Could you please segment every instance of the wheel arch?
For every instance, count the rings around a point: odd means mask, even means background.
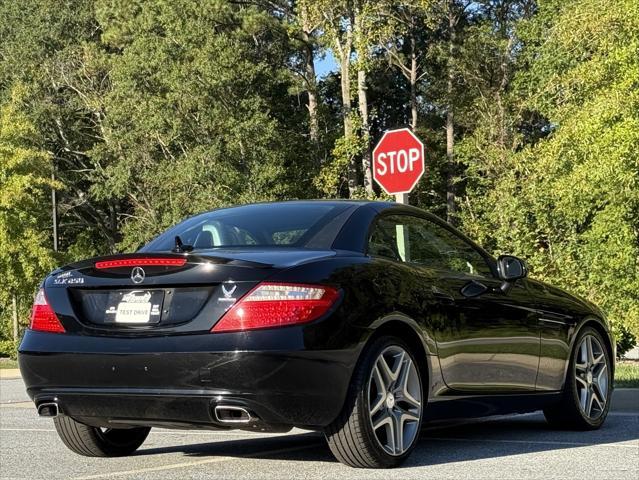
[[[568,375],[568,371],[571,359],[574,352],[576,341],[579,336],[584,329],[590,327],[596,330],[603,338],[605,347],[607,350],[611,360],[611,378],[614,379],[616,355],[615,357],[616,348],[613,343],[614,341],[603,320],[595,316],[589,316],[584,319],[576,328],[570,340],[570,356],[569,356],[565,366],[564,379],[564,386]]]
[[[434,354],[433,348],[434,342],[431,341],[429,336],[423,333],[422,330],[416,322],[410,318],[403,315],[396,314],[388,316],[380,319],[372,325],[373,329],[360,352],[359,361],[370,344],[382,336],[394,336],[399,338],[406,342],[416,357],[417,362],[423,375],[422,382],[422,391],[424,402],[428,400],[430,389],[430,383],[432,376],[432,370],[431,359]]]

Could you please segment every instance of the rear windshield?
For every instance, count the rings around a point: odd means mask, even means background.
[[[326,238],[325,229],[336,226],[332,220],[350,207],[346,204],[308,203],[283,203],[281,204],[267,204],[249,205],[213,211],[187,219],[159,236],[140,250],[143,251],[171,251],[175,246],[175,237],[179,236],[183,244],[193,246],[194,250],[217,248],[252,247],[305,247],[316,237]]]

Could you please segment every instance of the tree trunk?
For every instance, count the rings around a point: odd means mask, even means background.
[[[350,61],[348,57],[345,59],[341,59],[341,83],[342,105],[342,109],[344,132],[344,136],[348,137],[352,135],[352,124],[350,116],[351,112],[351,104],[350,73]]]
[[[362,122],[362,136],[364,136],[365,146],[362,158],[362,167],[364,186],[367,194],[373,195],[373,182],[371,166],[371,153],[369,132],[370,128],[369,123],[367,96],[366,73],[362,68],[358,72],[358,92],[359,110]]]
[[[343,45],[338,43],[338,50],[340,53],[341,86],[344,134],[345,139],[348,141],[353,137],[353,129],[351,115],[351,96],[350,73],[350,65],[353,39],[352,34],[352,28],[350,28],[345,35],[345,40]],[[348,168],[347,175],[349,196],[353,196],[357,187],[357,165],[355,157],[348,158]]]
[[[447,222],[454,225],[456,221],[455,180],[454,179],[455,174],[454,151],[454,124],[453,101],[453,86],[454,78],[453,65],[454,45],[456,38],[455,26],[456,20],[453,12],[454,0],[449,0],[448,7],[449,35],[448,56],[447,101],[446,130],[446,154],[447,158],[446,179],[446,194],[447,216]]]
[[[302,29],[302,36],[304,44],[304,73],[308,96],[307,108],[309,113],[309,132],[310,138],[313,143],[317,142],[319,137],[318,108],[316,71],[315,70],[314,59],[315,51],[311,35],[311,28],[305,8],[301,11]]]
[[[417,63],[416,46],[414,33],[411,33],[410,43],[411,47],[411,65],[409,83],[410,81],[410,95],[411,117],[411,127],[414,132],[417,127],[418,115],[417,92],[417,71],[418,67]]]
[[[307,107],[309,114],[309,132],[310,138],[313,143],[317,143],[319,139],[318,105],[316,85],[310,86],[310,84],[307,91],[308,93],[308,102]],[[307,75],[315,75],[315,69],[313,61],[312,61],[307,64]]]
[[[451,106],[449,105],[446,118],[446,157],[447,155],[446,183],[447,223],[455,224],[456,205],[455,196],[455,190],[454,177],[455,173],[454,156],[454,119]]]
[[[356,43],[358,50],[355,52],[358,60],[357,83],[358,103],[359,114],[361,121],[361,133],[364,145],[361,162],[361,166],[363,177],[363,184],[366,194],[370,196],[374,195],[373,186],[373,180],[371,166],[371,157],[370,132],[367,91],[367,81],[366,62],[369,56],[368,48],[368,44],[365,38],[366,34],[364,26],[364,19],[362,10],[363,6],[363,2],[357,4],[355,11],[354,22],[355,36],[360,40]]]
[[[16,341],[18,340],[18,311],[17,298],[16,294],[12,294],[12,302],[13,324],[13,340]]]
[[[496,93],[496,98],[498,107],[499,123],[499,140],[498,140],[501,152],[502,167],[505,163],[506,159],[506,146],[508,135],[506,120],[506,108],[504,104],[502,95],[506,93],[509,82],[509,73],[510,51],[512,47],[512,36],[509,36],[505,51],[500,62],[501,79],[499,87]]]

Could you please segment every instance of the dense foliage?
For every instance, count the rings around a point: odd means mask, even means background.
[[[386,129],[410,125],[426,143],[428,172],[411,196],[411,202],[450,220],[496,253],[507,251],[528,258],[535,276],[571,290],[601,305],[626,340],[639,332],[639,3],[635,0],[330,0],[125,0],[25,0],[0,4],[0,268],[4,285],[0,293],[0,341],[13,339],[12,318],[24,325],[37,282],[56,264],[86,256],[132,250],[168,226],[193,213],[228,204],[274,199],[329,197],[386,197],[370,183],[370,148]],[[59,252],[53,252],[51,189],[56,189]],[[330,54],[337,64],[335,71],[319,78],[316,64]]]

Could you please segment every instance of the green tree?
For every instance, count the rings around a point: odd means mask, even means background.
[[[473,204],[478,207],[465,213],[465,226],[488,243],[523,255],[530,259],[535,276],[565,287],[601,305],[614,323],[627,325],[635,333],[639,333],[639,304],[636,293],[639,288],[639,89],[639,4],[633,0],[577,0],[569,2],[550,0],[540,2],[538,14],[520,26],[525,49],[517,79],[517,95],[528,112],[521,115],[520,127],[529,145],[507,157],[505,166]]]
[[[26,0],[19,2],[0,2],[0,97],[8,99],[16,82],[28,86],[30,100],[22,109],[39,134],[43,148],[51,153],[57,179],[67,187],[58,196],[60,246],[62,250],[71,250],[76,258],[102,252],[114,251],[119,240],[118,220],[121,207],[115,200],[100,201],[91,195],[90,188],[93,183],[101,181],[101,167],[89,153],[92,148],[103,141],[104,110],[100,100],[110,85],[99,42],[101,30],[95,18],[94,0],[76,0],[72,2],[59,2],[55,0]]]
[[[315,183],[327,194],[334,191],[334,186],[340,187],[345,182],[347,186],[348,196],[354,197],[361,183],[359,177],[360,171],[357,160],[363,152],[364,144],[359,137],[357,130],[362,126],[361,119],[353,108],[352,81],[353,62],[356,22],[356,18],[361,6],[359,1],[349,0],[305,0],[299,3],[305,10],[312,22],[317,22],[322,31],[325,38],[324,42],[331,50],[339,66],[340,92],[340,100],[341,106],[340,113],[343,130],[343,136],[336,141],[332,154],[333,158],[330,164],[325,166]]]
[[[103,40],[111,53],[109,57],[111,89],[105,97],[105,142],[92,151],[92,155],[105,169],[106,182],[92,186],[98,198],[123,197],[129,206],[123,228],[122,248],[132,248],[188,215],[227,204],[277,199],[300,195],[303,182],[298,180],[307,171],[304,144],[295,128],[285,128],[300,120],[291,114],[288,93],[290,77],[284,68],[287,52],[272,38],[271,17],[258,8],[237,6],[221,0],[203,3],[195,0],[100,2],[98,19],[104,31]],[[288,168],[294,160],[298,169]],[[302,107],[296,113],[304,114]]]
[[[0,108],[0,275],[3,280],[3,287],[0,291],[0,316],[3,326],[0,330],[0,340],[8,340],[10,330],[13,341],[17,339],[19,322],[23,324],[35,290],[42,277],[55,266],[56,260],[51,249],[51,236],[48,195],[53,184],[50,177],[52,170],[51,155],[39,148],[40,139],[36,130],[22,110],[28,93],[23,86],[16,86],[8,100]]]

